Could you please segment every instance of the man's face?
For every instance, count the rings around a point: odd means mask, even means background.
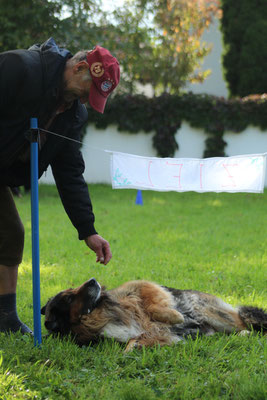
[[[82,64],[82,68],[73,68],[69,74],[64,78],[63,98],[66,103],[71,103],[76,100],[79,99],[82,104],[83,104],[89,101],[89,93],[92,83],[89,74],[88,68],[86,68],[86,64]]]
[[[82,104],[86,103],[89,99],[89,93],[92,82],[93,81],[89,80],[75,79],[76,80],[71,80],[67,82],[65,82],[63,92],[63,98],[65,102],[70,103],[78,99],[79,99]]]

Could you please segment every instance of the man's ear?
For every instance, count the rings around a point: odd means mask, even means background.
[[[83,61],[80,61],[73,66],[73,73],[76,74],[83,72],[84,72],[84,71],[89,69],[89,65],[86,61],[82,60]]]

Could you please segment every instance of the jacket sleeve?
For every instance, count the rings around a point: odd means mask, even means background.
[[[60,197],[66,212],[75,228],[77,229],[79,238],[81,240],[86,238],[86,237],[97,233],[94,227],[94,215],[87,185],[83,177],[84,168],[84,163],[82,155],[79,149],[79,144],[71,141],[65,140],[65,143],[57,154],[57,155],[51,163],[52,170]],[[87,113],[84,106],[79,108],[79,116],[75,118],[75,122],[72,126],[71,138],[79,139],[80,135],[80,131],[87,117]]]

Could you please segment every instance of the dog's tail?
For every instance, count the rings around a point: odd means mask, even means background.
[[[244,324],[249,328],[254,330],[255,331],[260,331],[266,334],[267,330],[267,313],[262,309],[256,307],[246,306],[242,306],[238,308],[238,312],[241,319]]]

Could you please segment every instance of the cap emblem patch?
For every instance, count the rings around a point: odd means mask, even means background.
[[[102,82],[101,86],[101,90],[104,92],[108,92],[111,88],[112,86],[112,82],[107,80],[107,81]]]
[[[104,70],[103,65],[101,62],[96,62],[92,64],[90,69],[91,73],[94,77],[98,77],[98,78],[102,76],[104,74]]]

